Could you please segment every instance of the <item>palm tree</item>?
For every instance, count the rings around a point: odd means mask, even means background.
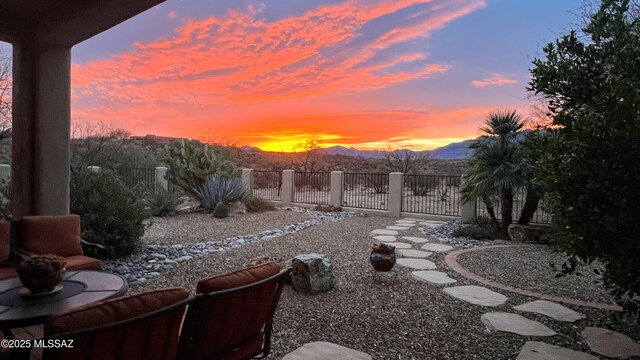
[[[492,222],[500,230],[503,235],[507,235],[507,230],[512,221],[513,201],[514,193],[519,189],[526,187],[531,177],[531,164],[527,161],[523,147],[518,144],[518,137],[524,125],[522,117],[514,111],[497,111],[489,114],[485,124],[481,129],[484,134],[469,146],[474,152],[469,163],[469,172],[465,177],[461,187],[462,201],[474,201],[478,198],[482,200],[486,207]],[[499,202],[501,206],[502,223],[499,223],[495,214],[494,204]]]

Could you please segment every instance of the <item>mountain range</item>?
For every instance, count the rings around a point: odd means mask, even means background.
[[[418,151],[421,153],[428,153],[432,159],[467,159],[470,155],[469,146],[475,139],[470,139],[459,142],[453,143],[431,150]],[[313,151],[321,154],[332,155],[339,155],[352,157],[371,158],[383,158],[386,153],[385,151],[375,150],[360,150],[353,148],[349,148],[341,146],[334,146],[326,148],[318,149]],[[255,147],[245,146],[240,149],[245,151],[262,152],[262,150]],[[402,149],[397,151],[411,151],[413,150]]]

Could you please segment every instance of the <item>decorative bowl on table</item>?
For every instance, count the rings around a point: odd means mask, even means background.
[[[389,271],[395,266],[396,260],[395,248],[396,247],[382,243],[380,244],[375,244],[372,246],[372,250],[370,254],[370,261],[375,270],[384,272]]]
[[[66,261],[63,257],[52,255],[39,255],[37,256],[32,256],[20,263],[16,270],[20,280],[28,291],[21,291],[21,294],[27,296],[37,296],[55,293],[63,288],[60,284],[64,277]]]

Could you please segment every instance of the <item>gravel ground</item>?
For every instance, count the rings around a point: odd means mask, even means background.
[[[213,217],[212,213],[189,213],[168,217],[153,218],[152,224],[145,232],[142,242],[146,244],[160,245],[184,243],[192,243],[221,240],[235,236],[253,234],[265,230],[284,226],[304,221],[310,218],[307,214],[288,210],[277,210],[258,213],[232,214],[226,218],[221,219]]]
[[[458,262],[468,270],[476,274],[501,283],[523,289],[582,300],[609,303],[613,303],[613,297],[607,293],[604,287],[597,283],[599,277],[592,271],[597,267],[593,265],[579,267],[579,271],[583,276],[573,275],[557,278],[550,264],[555,263],[558,267],[566,260],[566,256],[555,252],[551,247],[543,245],[522,245],[515,247],[492,249],[462,254],[458,257]]]
[[[511,307],[535,299],[497,290],[510,298],[506,304],[490,309],[465,303],[448,296],[438,287],[419,282],[410,277],[408,269],[396,266],[397,280],[393,280],[390,273],[375,278],[368,259],[371,244],[370,231],[393,223],[394,219],[368,216],[348,218],[339,222],[318,225],[293,234],[192,260],[134,290],[137,292],[172,286],[184,286],[192,292],[198,279],[243,268],[252,259],[259,256],[289,258],[302,253],[315,252],[324,253],[331,259],[337,282],[336,288],[329,292],[314,296],[299,294],[288,287],[284,290],[275,319],[270,359],[279,359],[303,344],[315,341],[328,341],[369,353],[376,359],[515,359],[520,349],[527,340],[540,340],[506,333],[489,332],[480,321],[480,316],[487,311],[514,311]],[[612,323],[609,312],[595,309],[574,308],[588,315],[586,319],[573,324],[564,324],[542,316],[524,313],[523,316],[540,321],[560,334],[543,341],[588,352],[586,345],[580,341],[579,333],[587,326],[601,326],[622,332],[638,340],[640,332],[638,325],[627,323]],[[441,270],[458,280],[460,285],[473,284],[445,267],[442,254],[434,254],[431,258]],[[420,235],[417,227],[401,235]]]

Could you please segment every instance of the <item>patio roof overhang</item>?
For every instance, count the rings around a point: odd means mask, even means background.
[[[67,214],[69,210],[69,175],[70,109],[71,91],[70,82],[71,60],[71,47],[165,1],[158,0],[0,0],[0,40],[13,44],[12,143],[12,213],[14,220],[29,215],[50,215]]]

